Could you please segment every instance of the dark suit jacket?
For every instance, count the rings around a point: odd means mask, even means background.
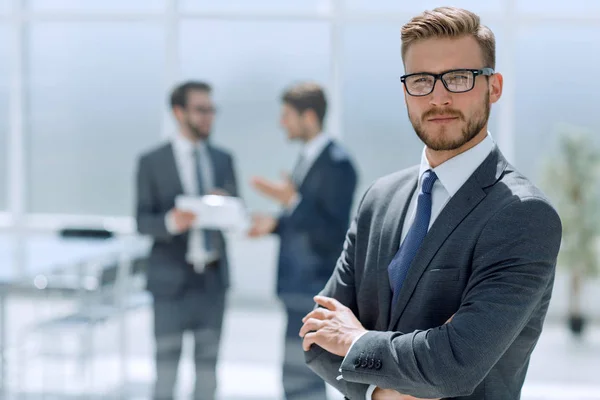
[[[280,251],[279,255],[277,292],[283,300],[295,301],[298,295],[310,298],[322,290],[332,273],[343,246],[345,235],[348,228],[354,193],[357,182],[357,174],[348,154],[335,142],[331,141],[317,158],[306,174],[298,190],[302,200],[291,213],[284,212],[279,218],[276,232],[280,237]]]
[[[143,155],[139,159],[137,174],[137,201],[136,220],[139,233],[152,236],[154,241],[148,260],[147,281],[147,288],[154,296],[165,297],[176,296],[185,285],[192,285],[217,284],[224,289],[229,286],[229,277],[226,244],[223,236],[219,231],[217,245],[222,256],[219,268],[207,268],[203,274],[194,273],[192,266],[185,261],[188,243],[188,232],[172,236],[168,231],[165,224],[165,214],[174,207],[176,195],[183,194],[183,188],[180,180],[172,144],[168,143]],[[209,145],[208,150],[212,163],[215,187],[223,189],[233,196],[237,196],[238,192],[232,157],[228,152]]]
[[[314,345],[306,355],[308,366],[351,399],[363,400],[369,384],[422,398],[444,398],[502,400],[518,400],[531,354],[539,337],[550,300],[562,230],[559,217],[542,193],[511,166],[496,147],[487,158],[448,203],[433,224],[412,263],[397,303],[390,314],[391,293],[387,267],[399,247],[401,230],[410,199],[416,189],[418,168],[409,169],[380,179],[365,194],[356,217],[347,235],[343,253],[332,276],[322,294],[336,298],[351,309],[369,332],[357,341],[344,361]],[[344,380],[337,381],[340,365]],[[444,323],[454,314],[452,322]]]

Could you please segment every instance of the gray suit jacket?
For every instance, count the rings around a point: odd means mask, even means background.
[[[343,252],[332,276],[321,294],[335,298],[350,308],[369,332],[357,341],[344,360],[314,345],[306,355],[308,366],[352,400],[363,400],[369,384],[422,398],[443,398],[505,400],[519,399],[530,357],[541,332],[551,295],[562,229],[559,217],[542,193],[512,167],[496,147],[492,152],[448,203],[436,219],[412,263],[397,303],[391,310],[391,292],[387,268],[399,247],[401,230],[410,199],[416,189],[418,168],[404,170],[376,181],[364,195],[356,217],[347,235]],[[341,365],[343,380],[336,380]],[[444,324],[453,315],[452,322]]]
[[[137,196],[136,217],[138,230],[141,234],[153,236],[154,242],[148,259],[147,280],[147,288],[156,297],[170,297],[177,296],[185,285],[201,287],[205,285],[218,286],[225,289],[229,286],[229,275],[226,245],[223,235],[218,231],[218,246],[221,258],[219,267],[207,269],[203,274],[196,274],[191,265],[187,263],[185,258],[188,244],[188,233],[170,235],[165,224],[165,214],[174,207],[176,196],[183,193],[183,190],[171,142],[140,156],[137,173]],[[233,196],[238,196],[238,191],[232,157],[228,153],[209,144],[208,149],[212,162],[215,186],[226,191]]]

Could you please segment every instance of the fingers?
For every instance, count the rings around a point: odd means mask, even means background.
[[[274,184],[270,182],[266,181],[255,181],[254,184],[255,189],[264,195],[269,197],[276,198],[279,194],[279,188]]]
[[[192,211],[183,210],[175,208],[173,211],[174,216],[178,217],[178,218],[194,220],[196,216],[195,213],[191,212]]]
[[[299,333],[299,337],[303,337],[312,331],[317,331],[323,327],[326,323],[325,321],[317,319],[311,318],[306,321],[302,327]]]
[[[260,190],[263,189],[267,189],[273,187],[274,185],[273,183],[263,178],[259,177],[253,177],[251,183],[252,181],[253,186]]]
[[[454,314],[444,323],[447,324],[452,321],[453,318],[455,314]]]
[[[316,308],[305,316],[302,320],[304,324],[308,319],[313,318],[321,320],[331,319],[333,318],[335,314],[331,311],[323,308]]]
[[[315,296],[314,299],[316,303],[330,310],[335,311],[340,309],[344,307],[340,302],[335,299],[329,297],[321,296]]]
[[[315,332],[310,332],[304,336],[303,342],[302,346],[304,351],[309,351],[312,344],[316,344],[317,342],[317,333]]]
[[[225,196],[229,196],[229,193],[226,191],[222,189],[217,189],[219,188],[215,189],[210,192],[212,195]]]

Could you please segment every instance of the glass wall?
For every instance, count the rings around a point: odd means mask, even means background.
[[[8,201],[8,170],[9,172],[8,149],[9,119],[9,91],[10,73],[9,69],[10,63],[6,61],[9,60],[9,35],[10,31],[5,23],[0,23],[0,60],[4,60],[0,64],[0,211],[4,211],[7,207]],[[2,10],[1,1],[0,3],[0,11]]]
[[[165,104],[165,91],[163,76],[165,43],[160,25],[142,22],[71,22],[67,23],[42,22],[31,25],[28,46],[27,87],[28,109],[27,122],[28,210],[36,213],[99,215],[131,215],[132,208],[135,157],[142,151],[154,145],[160,138],[162,115]]]
[[[183,12],[229,12],[242,13],[247,12],[251,13],[262,12],[270,13],[285,12],[295,12],[304,13],[325,12],[330,10],[332,0],[288,0],[284,1],[278,0],[255,0],[251,1],[243,0],[221,0],[217,1],[211,0],[180,0],[180,7]]]
[[[47,11],[58,12],[62,11],[71,12],[88,12],[92,13],[97,12],[153,12],[165,10],[166,0],[112,0],[92,1],[70,0],[28,0],[28,7],[33,11],[40,12]]]
[[[596,65],[600,64],[600,26],[580,26],[568,25],[559,27],[552,23],[546,23],[522,28],[518,31],[516,54],[516,128],[515,132],[516,164],[522,172],[535,180],[539,179],[544,163],[549,161],[555,148],[558,133],[566,129],[587,130],[596,137],[599,145],[600,122],[595,111],[597,107],[593,99],[600,98],[600,81],[595,75]]]
[[[186,79],[204,79],[213,84],[218,111],[213,140],[234,153],[243,196],[252,210],[274,208],[273,204],[254,192],[247,183],[254,174],[278,179],[280,171],[292,169],[299,146],[288,143],[279,124],[280,93],[288,84],[300,80],[315,80],[326,86],[331,104],[326,128],[335,132],[354,157],[360,172],[359,195],[375,178],[418,162],[422,146],[408,121],[400,78],[404,72],[400,55],[400,27],[417,12],[440,5],[437,1],[297,0],[283,1],[131,0],[83,1],[69,0],[28,0],[20,2],[0,1],[0,58],[7,61],[24,54],[23,82],[16,82],[9,93],[10,62],[0,63],[0,157],[5,168],[0,169],[0,210],[7,210],[9,133],[23,145],[24,170],[15,186],[24,188],[23,209],[34,219],[40,214],[56,216],[58,222],[64,216],[132,218],[134,170],[138,155],[165,140],[175,130],[166,101],[173,84]],[[563,123],[595,130],[599,127],[590,108],[600,85],[592,73],[600,46],[600,3],[588,0],[558,1],[524,0],[519,2],[460,0],[452,4],[477,11],[496,34],[498,46],[497,72],[506,72],[506,85],[515,88],[514,96],[506,96],[492,110],[490,132],[510,153],[516,166],[535,180],[545,155],[555,144],[556,133]],[[23,127],[10,130],[8,109],[11,98],[23,100]],[[9,4],[21,5],[25,18],[10,17]],[[11,38],[22,33],[22,48],[9,47]]]
[[[387,0],[345,0],[347,10],[361,12],[398,13],[407,14],[407,20],[414,14],[443,5],[453,6],[465,8],[477,13],[496,13],[502,10],[504,0],[489,0],[485,1],[475,0],[459,0],[448,3],[434,0],[407,1]]]
[[[0,0],[0,15],[4,13],[8,13],[10,10],[10,0]]]

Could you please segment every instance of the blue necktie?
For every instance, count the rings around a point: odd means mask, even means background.
[[[436,174],[432,170],[427,170],[423,175],[421,189],[418,195],[417,206],[414,220],[403,242],[388,267],[388,272],[391,288],[393,293],[391,310],[393,310],[412,261],[423,241],[428,231],[431,215],[432,200],[431,191],[434,183],[437,178]]]
[[[194,149],[194,160],[196,168],[196,174],[198,187],[198,191],[199,195],[206,195],[206,189],[203,177],[201,165],[200,160],[200,152],[197,146]],[[210,253],[213,249],[213,244],[211,232],[206,230],[202,230],[204,240],[205,250]]]

